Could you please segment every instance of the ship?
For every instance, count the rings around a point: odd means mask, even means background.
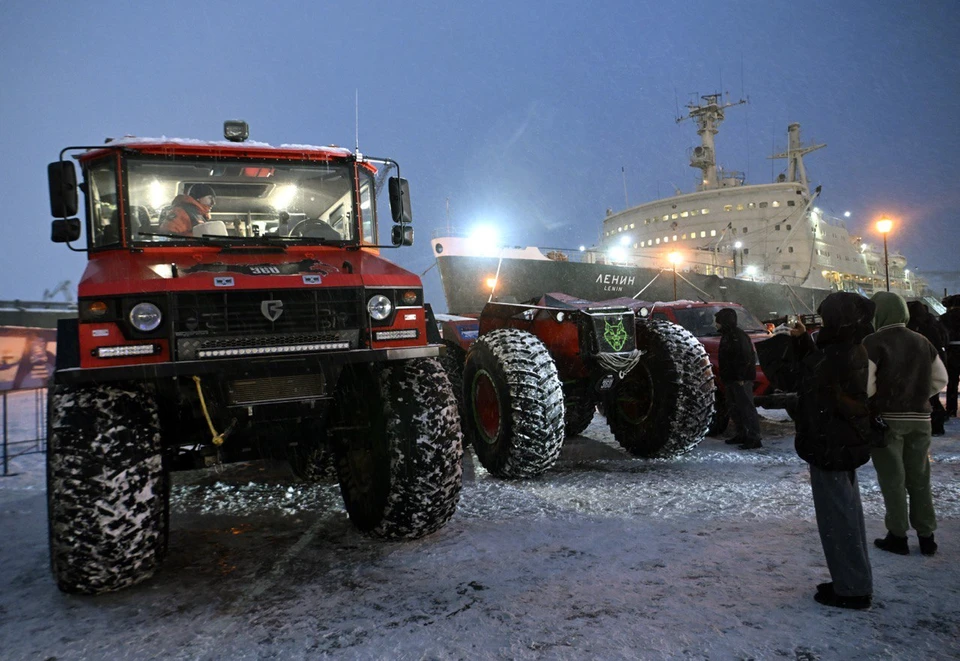
[[[561,291],[586,300],[599,301],[626,296],[648,301],[689,300],[738,302],[762,320],[813,313],[822,300],[833,291],[857,292],[865,296],[887,289],[912,300],[927,294],[923,280],[909,270],[904,255],[888,251],[885,240],[878,244],[849,233],[844,220],[827,214],[817,204],[821,186],[810,189],[803,157],[827,145],[802,143],[799,123],[788,125],[786,149],[770,158],[786,160],[786,166],[772,183],[748,184],[744,174],[717,166],[715,138],[729,108],[746,102],[724,100],[720,94],[708,94],[687,105],[688,112],[676,121],[693,120],[701,143],[690,151],[690,166],[701,171],[695,191],[662,198],[617,212],[607,209],[596,246],[567,249],[497,245],[452,230],[436,232],[430,241],[450,314],[477,314],[489,300],[526,302],[550,291]]]

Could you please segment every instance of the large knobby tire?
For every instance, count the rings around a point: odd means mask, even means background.
[[[121,589],[151,577],[165,552],[168,523],[169,491],[163,467],[160,426],[155,400],[148,388],[132,384],[91,386],[52,386],[48,392],[47,492],[51,567],[59,588],[65,592],[95,594]]]
[[[596,411],[596,401],[590,388],[589,381],[576,381],[563,384],[565,420],[565,437],[571,437],[581,434],[591,423]]]
[[[723,433],[727,428],[730,420],[729,411],[728,411],[724,394],[718,389],[714,389],[714,406],[708,430],[707,435],[712,436],[717,436]]]
[[[563,389],[553,360],[544,344],[530,333],[516,329],[498,329],[481,336],[473,345],[468,353],[463,375],[465,404],[463,425],[481,464],[493,475],[502,478],[527,478],[539,475],[553,466],[559,457],[564,438],[564,416]]]
[[[291,443],[287,447],[287,459],[294,474],[302,480],[312,483],[329,483],[337,480],[335,451],[326,438],[324,420],[330,407],[320,404],[315,417],[302,420]]]
[[[694,336],[680,326],[665,321],[647,320],[637,324],[637,345],[644,353],[639,362],[607,398],[605,408],[610,429],[621,446],[634,455],[649,458],[669,458],[688,452],[700,442],[706,433],[713,411],[713,380],[707,352]]]
[[[449,341],[445,341],[446,352],[438,359],[446,373],[457,402],[457,408],[458,414],[461,420],[463,419],[464,409],[463,378],[463,372],[466,356],[466,351],[458,345]],[[465,434],[464,438],[465,446],[468,440]]]
[[[462,485],[462,436],[455,398],[443,369],[435,358],[392,362],[384,366],[362,365],[344,369],[338,385],[336,406],[332,407],[330,432],[337,452],[337,470],[342,495],[350,519],[359,530],[379,537],[393,539],[416,539],[440,529],[455,513]]]

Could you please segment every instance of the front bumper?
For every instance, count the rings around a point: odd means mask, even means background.
[[[120,381],[153,381],[169,378],[197,376],[214,374],[231,378],[251,378],[316,373],[327,374],[332,369],[351,364],[388,362],[422,358],[437,358],[443,349],[439,344],[418,347],[328,352],[279,357],[211,359],[124,366],[89,368],[74,367],[58,370],[54,376],[54,383],[67,385],[106,383]]]

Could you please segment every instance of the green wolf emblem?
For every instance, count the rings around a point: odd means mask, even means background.
[[[628,338],[628,334],[624,327],[622,316],[615,325],[608,320],[605,320],[604,339],[615,351],[619,352],[625,344]]]

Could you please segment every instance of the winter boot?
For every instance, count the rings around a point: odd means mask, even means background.
[[[817,593],[833,593],[833,581],[829,582],[821,583],[817,585]]]
[[[743,438],[737,435],[725,440],[725,443],[729,445],[738,445],[744,442]]]
[[[814,599],[821,604],[834,607],[853,609],[866,609],[870,608],[872,600],[872,595],[852,596],[843,596],[835,594],[831,588],[830,590],[816,593]]]
[[[881,549],[893,553],[903,555],[909,555],[909,550],[907,537],[900,537],[889,532],[885,538],[875,539],[875,546]]]
[[[934,534],[930,534],[929,536],[918,536],[921,553],[926,556],[931,556],[935,554],[938,548],[938,546],[934,538]]]
[[[739,449],[758,449],[763,447],[762,443],[760,439],[758,439],[751,441],[747,441],[739,445]]]

